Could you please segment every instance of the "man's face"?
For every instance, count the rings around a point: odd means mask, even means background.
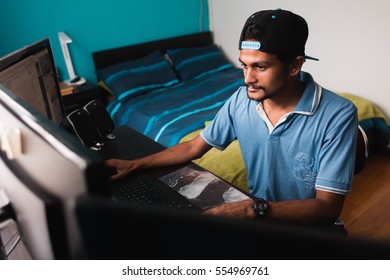
[[[287,86],[290,79],[290,75],[289,68],[278,59],[276,55],[256,50],[240,50],[240,55],[239,60],[242,64],[247,91],[248,98],[259,101],[273,96],[283,91]]]

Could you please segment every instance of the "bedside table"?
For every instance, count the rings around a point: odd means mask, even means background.
[[[101,90],[99,86],[93,84],[87,83],[82,85],[73,93],[66,95],[62,96],[65,109],[65,113],[68,114],[75,110],[80,108],[89,102],[96,99],[101,101],[105,107],[107,104],[107,97],[105,93]]]

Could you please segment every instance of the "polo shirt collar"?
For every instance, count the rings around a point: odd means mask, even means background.
[[[304,92],[293,113],[308,115],[313,115],[317,109],[320,103],[322,92],[322,87],[316,83],[310,74],[306,72],[301,71],[300,76],[301,81],[305,82],[306,86]]]

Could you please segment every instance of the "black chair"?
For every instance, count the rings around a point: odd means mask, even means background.
[[[355,175],[359,173],[363,170],[367,160],[369,153],[369,141],[367,136],[365,132],[359,124],[358,129],[357,142],[356,147],[355,166],[354,173]]]

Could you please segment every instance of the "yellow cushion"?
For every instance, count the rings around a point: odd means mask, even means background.
[[[380,118],[384,119],[389,126],[389,122],[384,114],[376,105],[364,98],[357,96],[353,94],[342,92],[338,92],[338,94],[350,100],[357,107],[358,111],[358,120],[360,121],[372,118]]]

